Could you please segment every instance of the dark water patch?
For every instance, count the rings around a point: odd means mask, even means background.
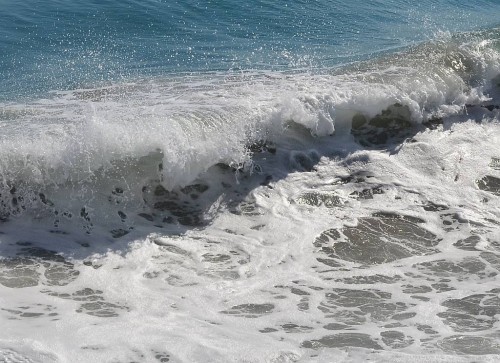
[[[413,299],[420,301],[426,302],[431,300],[430,299],[430,298],[424,296],[414,295],[409,296]]]
[[[392,317],[393,320],[397,320],[400,321],[410,319],[416,316],[417,314],[414,312],[406,312],[404,313],[394,314]]]
[[[175,254],[188,257],[191,256],[191,252],[188,251],[182,248],[159,239],[155,239],[153,242],[157,245],[160,246],[161,250]]]
[[[182,287],[189,286],[194,286],[198,284],[196,282],[186,281],[184,276],[180,274],[173,273],[169,273],[165,280],[170,286]],[[167,270],[163,272],[168,272],[168,270]]]
[[[474,235],[468,237],[464,239],[459,240],[453,244],[453,245],[459,249],[460,249],[468,251],[477,251],[476,246],[481,240],[482,239],[478,236]]]
[[[430,286],[424,285],[415,286],[411,285],[403,285],[402,288],[402,292],[408,294],[416,294],[427,293],[432,291],[432,289]]]
[[[286,333],[306,333],[313,330],[315,328],[311,327],[302,325],[298,325],[293,323],[289,323],[281,325],[282,330]]]
[[[460,216],[460,214],[456,213],[445,213],[440,215],[441,220],[444,227],[444,230],[448,232],[462,228],[462,225],[474,225],[479,227],[482,226],[481,224],[470,220],[468,220]]]
[[[416,326],[417,330],[422,332],[428,335],[436,335],[436,337],[439,333],[438,331],[434,330],[432,326],[424,324],[418,324],[418,323],[414,326]]]
[[[500,354],[500,343],[498,339],[479,336],[457,335],[442,339],[438,344],[440,348],[447,352],[458,354],[480,355],[495,354]]]
[[[280,330],[273,328],[266,328],[259,330],[259,332],[264,333],[270,333],[277,332]]]
[[[241,278],[239,271],[242,265],[248,264],[251,259],[250,255],[236,246],[228,246],[220,241],[203,237],[194,238],[189,245],[191,247],[196,246],[196,251],[189,250],[175,244],[176,242],[171,238],[158,238],[153,241],[159,248],[160,253],[153,257],[153,262],[158,266],[149,270],[143,274],[143,278],[152,279],[161,278],[169,284],[173,286],[189,286],[197,283],[191,281],[186,281],[186,275],[181,272],[179,268],[186,269],[198,276],[202,276],[219,281],[222,280],[236,280]]]
[[[289,168],[294,171],[311,172],[315,170],[315,165],[319,162],[320,158],[320,154],[315,150],[311,150],[307,152],[303,151],[294,151],[290,152],[289,163]]]
[[[499,178],[492,176],[487,175],[480,179],[475,182],[478,186],[480,190],[486,191],[498,196],[500,196],[500,178]]]
[[[427,128],[431,130],[435,130],[439,127],[443,125],[443,118],[435,117],[433,117],[423,123],[423,125]]]
[[[377,290],[362,290],[340,289],[334,289],[333,292],[325,293],[325,298],[317,308],[324,313],[326,318],[334,318],[336,323],[342,323],[348,325],[358,325],[364,323],[369,320],[377,322],[384,322],[392,320],[404,320],[413,317],[415,313],[407,311],[410,307],[402,302],[394,302],[390,293],[384,292]]]
[[[325,304],[321,304],[318,308],[325,313],[325,318],[330,318],[339,323],[344,324],[352,328],[361,326],[367,322],[367,318],[363,312],[357,310],[341,309],[337,309],[333,306],[330,306]]]
[[[206,253],[201,256],[202,260],[203,272],[199,272],[203,275],[218,279],[231,280],[238,280],[240,276],[238,269],[241,265],[249,262],[249,256],[229,255],[221,253],[216,254]]]
[[[500,240],[495,240],[488,238],[486,238],[486,240],[485,249],[486,249],[493,252],[499,253],[500,251]]]
[[[260,184],[262,186],[267,186],[267,187],[272,189],[273,187],[270,185],[272,180],[273,180],[273,176],[271,175],[267,175],[264,179]]]
[[[247,216],[255,216],[262,215],[263,213],[258,206],[256,201],[252,197],[242,201],[236,201],[229,203],[228,207],[230,212],[236,215]]]
[[[93,302],[84,303],[80,305],[80,307],[75,311],[79,313],[84,313],[88,315],[104,318],[118,317],[120,314],[120,310],[124,310],[128,311],[128,308],[125,306],[112,303],[104,301],[91,301]]]
[[[127,215],[122,211],[118,211],[117,213],[119,216],[122,222],[125,222],[127,218]]]
[[[399,322],[391,322],[393,323],[384,324],[382,327],[386,329],[392,329],[403,328],[407,326]]]
[[[98,269],[103,266],[99,263],[93,260],[84,260],[83,263],[84,267],[85,266],[91,267],[95,269]]]
[[[372,217],[360,218],[357,227],[346,227],[339,229],[333,229],[325,231],[315,240],[314,245],[330,258],[371,265],[389,262],[416,255],[426,255],[436,253],[435,247],[440,242],[434,234],[419,226],[423,221],[418,218],[385,213],[377,213]]]
[[[147,279],[154,279],[159,277],[161,273],[158,271],[148,271],[144,273],[143,272],[143,277]]]
[[[354,184],[363,183],[367,181],[365,180],[375,177],[372,175],[368,174],[364,171],[360,171],[344,177],[340,177],[339,179],[335,181],[334,185],[343,185],[352,183]]]
[[[338,206],[342,204],[339,196],[332,194],[312,192],[308,192],[303,194],[296,199],[296,202],[300,204],[304,204],[312,206],[317,206],[315,207],[323,206],[327,208],[332,208]]]
[[[275,307],[274,305],[269,303],[261,304],[256,304],[250,303],[248,304],[243,304],[231,307],[231,309],[223,311],[220,313],[234,316],[248,318],[258,318],[268,314],[272,313]]]
[[[231,256],[224,254],[215,254],[207,253],[203,255],[202,254],[203,261],[207,262],[216,263],[223,263],[228,261],[231,260]]]
[[[360,114],[355,115],[352,120],[352,124],[351,133],[361,145],[369,147],[386,145],[390,142],[398,142],[411,135],[410,129],[411,127],[411,113],[409,107],[396,103],[371,119],[366,118],[364,115]]]
[[[459,261],[439,260],[421,263],[413,266],[418,270],[427,275],[437,277],[447,277],[454,278],[460,281],[467,280],[474,277],[478,277],[483,278],[487,276],[486,269],[486,264],[476,257],[467,257]]]
[[[414,338],[407,336],[403,333],[399,331],[384,331],[380,333],[383,343],[387,346],[393,349],[399,349],[407,347],[414,343]]]
[[[176,201],[168,200],[163,200],[165,201],[156,202],[153,207],[156,210],[162,212],[168,212],[175,216],[178,222],[183,225],[192,227],[205,225],[205,222],[203,220],[203,215],[201,210],[192,206],[181,203]]]
[[[110,231],[111,236],[116,239],[122,237],[126,235],[131,232],[129,230],[121,229],[115,229]]]
[[[142,188],[142,197],[145,204],[150,210],[139,213],[137,215],[146,221],[154,223],[161,228],[164,223],[172,224],[176,222],[183,226],[192,227],[199,227],[206,226],[208,222],[205,212],[212,200],[212,195],[208,196],[211,187],[207,184],[199,182],[171,190],[167,190],[162,184],[152,182]],[[219,191],[215,190],[216,195]]]
[[[490,252],[481,252],[480,256],[481,258],[482,259],[487,262],[489,266],[490,266],[498,271],[500,271],[500,256],[494,253]]]
[[[106,347],[102,345],[84,345],[86,346],[81,346],[81,349],[84,350],[91,350],[93,351],[106,350]]]
[[[187,194],[191,195],[194,193],[198,194],[202,194],[203,193],[209,189],[209,186],[204,184],[198,183],[196,184],[192,184],[184,187],[180,189],[181,192],[187,195]]]
[[[364,199],[373,199],[375,195],[380,195],[385,193],[384,189],[381,187],[374,187],[372,188],[364,189],[360,191],[354,191],[349,195],[359,200]]]
[[[269,141],[263,140],[258,140],[249,145],[245,146],[250,152],[255,153],[261,153],[268,152],[272,154],[275,154],[277,150],[275,144]]]
[[[372,215],[375,217],[400,221],[403,221],[412,223],[417,224],[422,224],[426,221],[422,219],[417,217],[405,215],[400,215],[395,213],[389,212],[377,212]]]
[[[489,165],[492,169],[499,170],[500,170],[500,158],[492,158],[489,164]]]
[[[423,206],[424,210],[427,211],[435,212],[440,211],[444,211],[449,209],[449,207],[444,205],[437,204],[432,202],[428,202],[427,204]]]
[[[431,287],[438,293],[446,292],[456,290],[456,288],[445,282],[440,282],[432,284],[431,283]]]
[[[310,293],[306,291],[296,288],[291,288],[291,293],[295,295],[302,296],[310,296]]]
[[[461,299],[449,299],[441,304],[449,310],[436,314],[448,325],[454,330],[458,332],[469,332],[480,331],[490,329],[497,323],[496,315],[500,314],[500,300],[496,294],[477,294],[465,297]]]
[[[26,287],[37,286],[39,282],[40,276],[38,269],[40,265],[35,261],[31,259],[16,258],[0,259],[0,284],[6,287],[13,288],[22,288]]]
[[[66,231],[57,229],[51,229],[53,230],[49,230],[48,232],[53,234],[60,235],[69,235],[70,233]]]
[[[58,315],[54,306],[45,304],[36,303],[31,305],[24,306],[20,306],[13,308],[8,309],[6,308],[1,308],[0,310],[7,312],[11,315],[8,319],[15,319],[38,318],[47,317],[52,320],[59,320]]]
[[[281,289],[290,290],[290,293],[296,297],[299,297],[299,301],[297,304],[297,309],[300,311],[308,311],[310,307],[309,302],[311,294],[307,291],[305,289],[301,289],[294,287],[280,285],[276,285],[275,288]],[[294,298],[294,296],[291,296],[291,298]],[[283,295],[278,295],[281,296],[285,296]]]
[[[335,268],[339,268],[343,267],[343,265],[335,259],[329,258],[317,258],[316,260],[321,263],[329,267]],[[327,230],[326,232],[328,232]]]
[[[163,363],[170,362],[170,358],[171,358],[169,353],[165,352],[156,351],[152,351],[152,352],[154,355],[154,357],[158,362]]]
[[[189,195],[190,198],[194,200],[198,199],[200,196],[202,194],[208,190],[210,186],[203,184],[198,184],[200,183],[196,184],[189,185],[180,189],[181,192],[186,195]]]
[[[138,216],[148,221],[153,222],[154,220],[154,219],[153,215],[146,213],[139,213]]]
[[[331,335],[325,336],[317,340],[304,341],[301,346],[305,348],[315,349],[326,348],[358,347],[363,348],[379,350],[384,349],[367,334],[355,333],[340,333],[342,334]]]
[[[60,293],[48,290],[41,291],[48,295],[63,299],[81,302],[80,306],[76,310],[76,312],[98,317],[105,318],[115,317],[119,316],[122,311],[131,311],[127,306],[120,304],[108,302],[103,296],[103,291],[98,290],[94,290],[90,288],[85,288],[72,293]]]
[[[297,309],[302,312],[309,311],[310,307],[309,298],[305,297],[303,299],[302,297],[297,305]]]
[[[339,279],[335,279],[336,282],[341,282],[347,284],[392,284],[401,281],[402,277],[398,275],[394,276],[389,276],[377,274],[378,275],[364,276],[356,276],[345,278]]]
[[[324,329],[329,330],[341,330],[352,329],[352,326],[346,324],[336,323],[330,323],[323,326]]]
[[[79,271],[74,269],[74,264],[68,261],[62,256],[53,251],[33,246],[31,242],[20,241],[20,245],[25,247],[20,248],[16,257],[6,257],[0,260],[0,284],[12,288],[21,288],[35,286],[41,283],[48,286],[63,286],[67,285],[76,279],[79,275]]]
[[[491,112],[495,110],[496,110],[500,109],[500,105],[496,105],[491,104],[487,105],[480,105],[480,107],[484,108]]]

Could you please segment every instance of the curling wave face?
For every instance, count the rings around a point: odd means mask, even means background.
[[[141,207],[145,186],[157,184],[168,190],[184,187],[203,177],[210,168],[221,163],[241,171],[252,172],[252,145],[264,142],[293,149],[298,148],[311,137],[321,138],[333,136],[328,142],[335,144],[339,138],[361,134],[371,126],[382,128],[371,142],[385,140],[397,123],[396,129],[434,121],[464,112],[466,106],[487,104],[490,96],[497,92],[500,70],[499,30],[494,30],[454,35],[442,34],[433,41],[412,47],[402,52],[326,72],[265,72],[217,73],[169,78],[150,78],[98,88],[53,93],[53,97],[24,104],[8,103],[2,105],[1,114],[2,135],[0,141],[0,173],[2,181],[2,214],[6,216],[36,209],[40,204],[40,195],[51,200],[60,199],[61,208],[75,214],[83,207],[102,211],[107,203],[96,196],[118,188],[125,191],[122,197],[135,208]],[[309,131],[299,135],[290,131],[298,125]],[[20,198],[11,198],[14,189]]]
[[[498,1],[423,1],[409,5],[399,0],[367,2],[293,1],[281,7],[271,2],[195,1],[48,2],[33,14],[29,0],[0,15],[0,51],[8,42],[17,51],[0,53],[0,360],[58,362],[208,362],[280,362],[437,361],[444,362],[499,361],[498,326],[500,319],[500,150],[500,29],[458,33],[436,32],[436,23],[451,31],[497,23]]]

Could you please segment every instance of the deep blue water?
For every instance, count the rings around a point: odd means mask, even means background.
[[[456,32],[492,27],[499,24],[500,0],[461,0],[415,1],[403,0],[349,1],[305,0],[285,1],[255,0],[249,1],[227,0],[218,1],[112,0],[27,0],[23,1],[0,0],[0,101],[42,97],[47,91],[91,87],[103,83],[138,77],[167,76],[172,73],[217,71],[224,72],[248,69],[283,70],[325,68],[372,57],[379,54],[432,38],[436,32],[445,31]]]

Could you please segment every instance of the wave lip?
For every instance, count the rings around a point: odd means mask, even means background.
[[[368,126],[378,128],[378,134],[368,140],[370,144],[385,142],[392,131],[458,114],[471,105],[490,105],[499,94],[500,72],[499,29],[454,35],[443,34],[434,40],[397,53],[328,72],[252,73],[233,74],[219,73],[163,79],[155,78],[97,88],[55,93],[53,98],[40,100],[29,104],[6,104],[1,106],[0,171],[4,209],[13,205],[11,198],[13,187],[18,195],[23,189],[24,199],[39,199],[39,194],[47,195],[61,189],[68,190],[69,201],[78,199],[85,195],[90,205],[93,194],[107,193],[117,187],[129,190],[134,206],[142,203],[142,188],[153,181],[168,190],[187,186],[208,171],[210,167],[221,163],[239,170],[244,165],[251,166],[252,151],[250,146],[261,140],[294,149],[313,137],[358,135]],[[296,126],[303,128],[305,132],[298,132]]]

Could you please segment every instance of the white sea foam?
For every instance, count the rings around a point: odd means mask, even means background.
[[[275,175],[269,186],[259,186],[241,197],[237,209],[231,212],[231,197],[223,201],[210,227],[186,230],[180,235],[171,235],[173,226],[154,229],[153,224],[138,223],[128,237],[112,242],[102,238],[105,231],[100,229],[86,236],[76,230],[67,235],[47,233],[39,222],[22,229],[23,221],[15,220],[2,225],[2,255],[5,259],[0,266],[0,287],[5,330],[11,339],[2,352],[32,358],[33,351],[20,344],[22,337],[29,337],[41,351],[50,351],[54,361],[127,360],[155,361],[159,356],[172,361],[225,361],[280,362],[315,361],[353,362],[369,358],[375,361],[457,361],[474,360],[477,354],[496,354],[480,357],[493,362],[500,356],[495,333],[498,306],[497,271],[499,200],[493,193],[479,190],[475,181],[486,175],[500,176],[490,165],[492,157],[498,157],[499,113],[484,111],[485,122],[467,121],[467,115],[442,129],[424,131],[414,136],[415,141],[402,144],[395,155],[389,150],[364,149],[345,139],[332,150],[330,142],[317,142],[307,146],[332,157],[322,157],[312,172],[291,173],[280,160],[298,153],[279,148],[275,156],[265,155],[255,160],[265,173]],[[398,228],[423,228],[430,233],[427,246],[416,246],[412,256],[393,260],[390,248],[382,248],[378,256],[388,256],[385,263],[362,263],[364,257],[356,252],[356,243],[339,258],[328,258],[328,245],[321,247],[314,241],[325,231],[359,226],[380,211],[422,219],[423,223],[400,224]],[[471,236],[480,242],[472,249],[459,249],[454,244]],[[240,180],[240,191],[263,179],[263,175],[253,175],[249,180]],[[43,251],[28,250],[33,247],[59,251],[67,260]],[[365,199],[354,192],[381,189]],[[413,229],[411,239],[421,238],[422,229]],[[390,243],[392,231],[389,227],[383,240]],[[9,272],[9,261],[18,266],[15,274]],[[475,295],[483,300],[481,309],[473,300]],[[469,303],[452,302],[471,296]],[[443,209],[426,209],[430,202]],[[348,148],[350,156],[340,157]],[[377,243],[375,223],[373,242]],[[8,260],[11,253],[18,259]]]
[[[498,329],[500,310],[498,283],[500,226],[499,109],[483,107],[495,89],[493,79],[498,66],[495,50],[486,47],[476,54],[477,46],[449,41],[445,46],[435,44],[354,68],[342,74],[256,74],[225,78],[218,76],[146,81],[100,89],[74,91],[24,106],[10,105],[3,108],[2,172],[5,189],[1,192],[6,222],[1,222],[0,265],[0,354],[14,361],[149,361],[354,362],[362,360],[405,362],[499,360]],[[433,128],[403,128],[403,138],[381,145],[361,146],[357,134],[351,134],[351,119],[358,114],[371,119],[398,102],[400,113],[416,125],[439,116],[444,119]],[[453,71],[442,63],[450,55],[472,65]],[[422,63],[430,48],[442,51],[428,64]],[[251,146],[262,151],[252,155],[246,146],[260,140],[269,142]],[[221,162],[235,167],[213,166]]]
[[[283,129],[290,120],[305,126],[315,135],[322,136],[349,131],[352,117],[360,112],[370,119],[397,102],[409,108],[411,120],[416,123],[460,112],[466,104],[476,104],[486,100],[490,82],[500,71],[499,55],[492,46],[491,41],[476,37],[466,42],[450,38],[423,45],[402,53],[344,70],[344,74],[242,74],[230,78],[215,74],[211,77],[197,76],[166,80],[145,81],[99,89],[74,91],[27,105],[7,105],[3,107],[3,135],[0,146],[3,157],[0,171],[4,181],[28,180],[40,184],[61,183],[71,180],[79,181],[101,168],[109,168],[113,161],[130,158],[136,159],[158,151],[163,155],[163,183],[168,188],[188,184],[209,167],[219,162],[239,163],[249,159],[244,145],[263,137],[278,143],[283,137]]]

